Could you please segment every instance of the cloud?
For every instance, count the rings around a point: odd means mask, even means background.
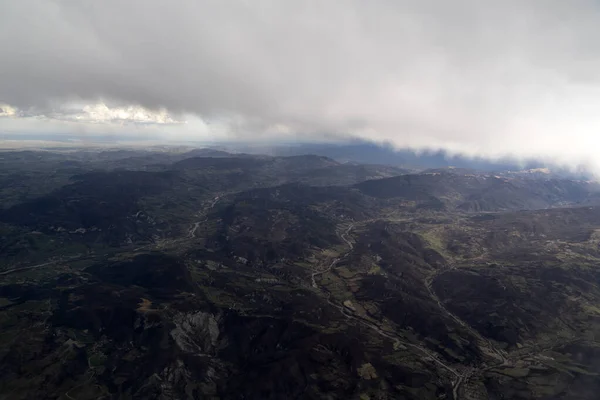
[[[38,110],[31,108],[26,111],[21,111],[16,108],[6,104],[0,104],[0,117],[27,118],[34,118],[40,120],[54,120],[98,124],[116,124],[120,125],[129,124],[183,124],[187,121],[175,119],[166,109],[154,110],[150,110],[140,106],[110,107],[103,103],[89,104],[74,104],[63,104],[56,108],[42,110]]]
[[[96,103],[98,104],[76,105],[64,106],[59,109],[48,114],[47,117],[60,120],[93,123],[110,123],[125,124],[129,123],[142,124],[177,124],[186,122],[174,119],[164,108],[156,111],[150,110],[140,106],[110,107],[103,103]]]
[[[0,117],[13,117],[17,116],[17,109],[7,104],[4,104],[0,103]]]
[[[317,137],[323,134],[360,137],[378,141],[389,141],[398,147],[437,148],[477,155],[547,156],[571,163],[595,160],[600,144],[600,46],[596,43],[600,28],[600,4],[591,0],[546,0],[487,2],[472,0],[445,0],[307,1],[302,2],[266,0],[251,1],[181,0],[166,2],[157,0],[51,1],[20,0],[0,3],[0,101],[25,109],[49,110],[58,103],[105,103],[109,109],[132,107],[127,115],[138,115],[135,107],[197,117],[226,126],[230,134],[249,139],[258,134],[274,139],[291,135]],[[121,113],[92,109],[83,115],[112,120]]]

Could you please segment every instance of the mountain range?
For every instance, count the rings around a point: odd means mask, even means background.
[[[599,388],[600,320],[600,188],[595,181],[549,173],[540,166],[486,170],[482,165],[423,165],[416,167],[379,158],[363,163],[332,154],[267,155],[210,148],[180,151],[135,150],[99,151],[87,148],[64,151],[8,151],[1,153],[0,193],[0,398],[7,399],[497,399],[596,399]]]

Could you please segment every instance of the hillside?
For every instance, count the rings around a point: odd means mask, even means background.
[[[596,399],[600,383],[599,349],[600,319],[600,211],[597,186],[593,182],[532,176],[494,175],[468,170],[431,170],[418,173],[376,165],[345,164],[322,156],[269,157],[199,151],[153,158],[150,152],[9,154],[0,178],[5,182],[0,217],[0,391],[8,399],[182,399],[560,399]]]
[[[448,208],[470,212],[542,209],[552,207],[585,203],[589,201],[597,201],[598,186],[594,183],[564,179],[551,179],[509,178],[484,174],[447,172],[443,171],[435,172],[428,171],[420,174],[409,174],[377,180],[370,180],[354,185],[357,189],[369,196],[384,199],[396,199],[421,202],[434,200],[443,204]]]

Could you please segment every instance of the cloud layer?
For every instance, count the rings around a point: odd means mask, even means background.
[[[428,147],[481,155],[547,156],[570,162],[588,162],[596,158],[600,144],[600,4],[591,0],[547,0],[484,2],[475,0],[371,1],[256,1],[180,0],[169,2],[156,0],[50,1],[20,0],[0,3],[0,101],[20,109],[53,110],[57,104],[104,103],[111,109],[133,105],[181,115],[193,115],[228,126],[228,132],[247,138],[258,133],[274,139],[292,134],[313,137],[323,134],[360,137],[418,148]]]

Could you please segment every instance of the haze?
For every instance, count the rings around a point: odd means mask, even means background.
[[[575,165],[595,162],[599,145],[600,111],[600,7],[596,1],[518,1],[492,2],[470,1],[241,1],[37,1],[19,0],[0,3],[0,132],[108,132],[125,135],[158,135],[170,141],[180,138],[269,141],[360,138],[378,142],[388,141],[398,148],[439,149],[476,156],[545,157]]]

